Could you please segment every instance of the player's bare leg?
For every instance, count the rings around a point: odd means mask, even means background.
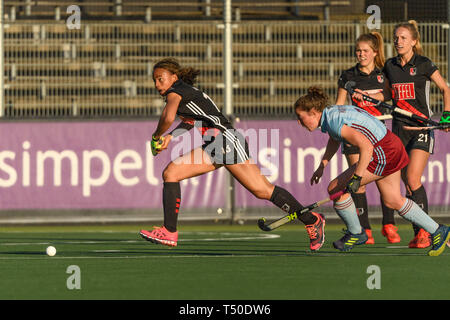
[[[414,201],[416,203],[428,214],[428,201],[426,191],[421,181],[421,178],[429,159],[430,154],[424,150],[414,149],[409,152],[410,161],[407,167],[403,171],[403,178],[407,191],[407,197]],[[409,246],[411,248],[425,248],[431,245],[431,239],[429,234],[424,230],[413,224],[414,238],[410,241]]]
[[[272,185],[266,177],[262,175],[259,167],[250,160],[248,160],[243,163],[230,165],[225,166],[228,171],[250,192],[258,198],[270,201],[278,207],[290,214],[297,214],[303,207],[288,191],[281,187]],[[324,242],[324,232],[325,220],[322,215],[312,212],[308,212],[297,217],[300,220],[304,223],[310,239],[310,248],[312,251],[316,251],[320,249]]]
[[[429,216],[424,212],[420,206],[410,199],[405,198],[401,196],[400,189],[397,185],[400,180],[400,176],[399,171],[393,174],[377,181],[377,185],[384,199],[386,204],[399,211],[400,215],[407,220],[415,224],[430,234],[432,241],[432,247],[428,253],[431,256],[437,256],[441,254],[450,238],[450,228],[444,225],[439,225]],[[397,209],[403,200],[405,202],[400,209]]]
[[[163,172],[163,178],[164,184],[163,191],[164,225],[151,231],[143,230],[140,233],[142,237],[154,243],[172,246],[176,246],[178,238],[177,225],[179,211],[181,203],[180,181],[216,170],[220,165],[214,164],[209,157],[210,156],[199,147],[169,163]]]

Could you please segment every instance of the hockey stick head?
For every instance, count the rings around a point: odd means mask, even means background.
[[[350,93],[352,94],[354,91],[354,89],[352,89],[356,86],[356,82],[354,81],[347,81],[345,84],[344,88]]]
[[[265,218],[261,218],[259,219],[258,219],[257,223],[259,228],[263,231],[270,231],[273,230],[266,225],[266,220]]]

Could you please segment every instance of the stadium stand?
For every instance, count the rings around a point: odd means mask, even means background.
[[[223,31],[220,27],[223,3],[217,0],[191,1],[131,1],[123,0],[101,1],[75,1],[5,0],[5,11],[9,17],[4,28],[5,42],[5,59],[6,117],[57,117],[80,116],[90,117],[158,115],[164,103],[153,87],[151,75],[153,63],[159,59],[169,56],[177,57],[181,63],[201,69],[199,86],[211,95],[221,108],[223,99]],[[353,64],[354,41],[358,34],[369,31],[363,22],[333,21],[303,21],[302,19],[324,19],[326,4],[333,18],[348,18],[351,14],[353,19],[368,18],[361,1],[260,1],[258,5],[249,6],[247,1],[233,1],[234,14],[233,43],[234,108],[236,115],[251,116],[273,114],[283,115],[290,114],[293,101],[312,83],[321,83],[331,96],[335,96],[337,79],[341,72]],[[446,77],[447,64],[446,51],[446,30],[436,23],[420,24],[425,34],[424,45],[427,54],[441,69]],[[69,29],[66,24],[68,18],[67,7],[74,4],[81,8],[81,23],[79,29]],[[386,37],[386,54],[393,53],[390,39],[394,23],[383,23],[381,33]],[[432,103],[436,104],[436,94],[432,94]],[[291,18],[279,22],[280,17]]]
[[[59,20],[63,13],[64,9],[72,5],[79,6],[85,19],[97,21],[102,20],[120,19],[141,21],[182,19],[183,20],[221,19],[223,15],[223,0],[200,0],[196,1],[182,0],[153,1],[137,0],[62,0],[58,1],[38,0],[6,0],[5,4],[14,20],[19,19],[29,20],[36,19]],[[290,19],[295,18],[320,20],[325,18],[348,15],[350,9],[355,8],[350,6],[351,0],[280,0],[276,1],[266,0],[255,1],[233,0],[232,5],[238,20],[242,18],[247,19]]]

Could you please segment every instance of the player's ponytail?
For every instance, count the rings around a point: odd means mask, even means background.
[[[200,74],[200,71],[191,67],[181,67],[177,60],[173,58],[166,58],[157,62],[153,67],[153,72],[158,68],[164,69],[178,76],[178,78],[190,85],[194,84],[198,75]]]
[[[374,46],[377,53],[377,55],[375,58],[375,65],[381,70],[384,66],[385,60],[384,47],[384,43],[382,35],[378,32],[374,31],[375,32],[371,32],[371,34],[376,40]]]
[[[397,24],[394,29],[394,36],[396,31],[399,28],[405,28],[409,30],[413,39],[416,40],[416,44],[413,48],[414,53],[419,55],[423,55],[423,50],[420,39],[420,35],[418,27],[418,23],[414,20],[409,20],[408,22],[404,23]]]
[[[372,50],[377,53],[374,63],[377,68],[382,69],[384,65],[385,61],[384,48],[384,43],[382,35],[379,33],[374,31],[374,32],[369,33],[360,35],[356,40],[356,44],[360,43],[358,42],[363,42],[368,43]]]
[[[313,108],[320,112],[322,112],[328,105],[329,98],[322,88],[317,86],[312,86],[308,88],[307,94],[301,97],[295,102],[294,106],[294,110],[300,110],[310,112]]]
[[[177,74],[179,78],[183,80],[185,82],[190,85],[193,85],[195,82],[197,77],[200,73],[200,71],[191,67],[184,67],[186,68],[181,68],[178,74]]]

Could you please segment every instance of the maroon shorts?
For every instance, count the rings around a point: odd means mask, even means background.
[[[379,176],[386,176],[400,170],[406,166],[409,162],[409,158],[404,146],[399,137],[398,137],[389,130],[387,130],[387,133],[384,138],[374,145],[372,160],[369,165],[367,169],[372,173]]]

